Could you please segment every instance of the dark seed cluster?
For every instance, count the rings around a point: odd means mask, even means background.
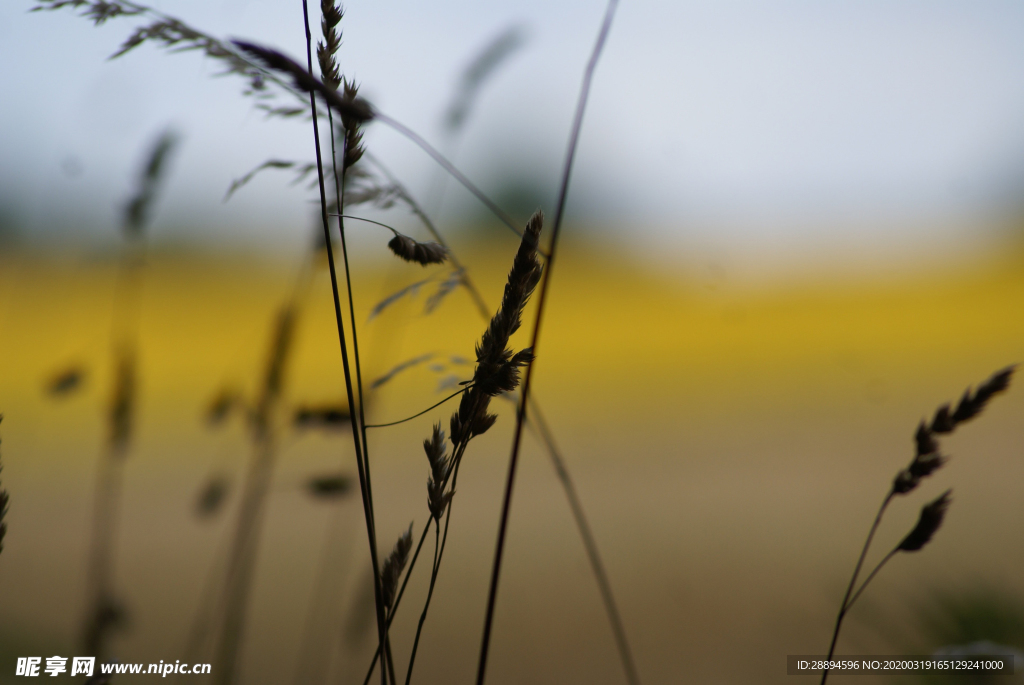
[[[967,389],[954,410],[949,402],[939,407],[930,423],[922,421],[919,425],[914,436],[915,448],[915,455],[909,466],[898,473],[894,481],[893,490],[896,494],[905,494],[916,488],[922,478],[929,476],[946,462],[947,458],[939,453],[938,434],[950,434],[961,424],[979,415],[993,396],[1007,390],[1016,366],[1010,366],[997,372],[973,391]]]

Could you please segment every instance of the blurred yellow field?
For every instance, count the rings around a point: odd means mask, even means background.
[[[785,682],[785,654],[823,653],[841,591],[871,517],[896,471],[912,457],[911,434],[920,418],[1024,354],[1024,256],[1014,250],[884,278],[817,278],[795,283],[732,284],[661,271],[611,250],[568,243],[556,278],[537,365],[537,396],[556,432],[595,528],[645,682]],[[295,263],[159,251],[149,256],[140,288],[138,433],[128,458],[115,578],[131,617],[117,649],[137,661],[184,658],[190,630],[225,544],[250,446],[238,419],[213,431],[201,419],[209,400],[224,386],[255,393],[275,313],[295,281]],[[111,389],[111,315],[116,259],[10,253],[0,267],[0,337],[3,483],[13,496],[0,574],[1,656],[72,651],[80,628],[93,481],[105,434],[103,415]],[[367,556],[357,497],[330,504],[309,500],[300,487],[310,474],[355,470],[347,437],[294,432],[285,414],[278,417],[283,434],[260,556],[242,669],[248,683],[297,678],[296,663],[350,682],[372,656],[373,640],[353,636],[342,618],[356,611]],[[896,504],[880,534],[879,550],[894,543],[912,526],[921,504],[949,486],[955,489],[949,521],[930,548],[894,561],[871,588],[844,638],[845,652],[905,650],[915,632],[913,609],[936,590],[984,585],[1020,594],[1024,393],[1013,387],[978,420],[947,442],[954,461],[920,492]],[[542,450],[530,441],[517,488],[506,574],[499,600],[493,682],[622,682],[610,634],[560,487]],[[451,356],[470,358],[485,324],[458,290],[428,317],[422,310],[431,285],[367,321],[372,304],[429,273],[417,266],[376,262],[358,269],[357,313],[368,382],[418,354],[435,354],[370,394],[368,422],[392,421],[440,400],[439,385],[472,373]],[[472,446],[456,499],[449,564],[442,573],[419,666],[424,682],[464,681],[472,676],[512,420],[511,404],[503,404],[498,426]],[[422,438],[453,410],[448,405],[399,427],[371,432],[379,531],[390,540],[412,520],[426,521]],[[286,377],[285,406],[340,403],[344,392],[326,268],[319,269],[305,303]],[[464,255],[488,302],[497,302],[513,248],[491,246]],[[211,521],[195,517],[195,497],[212,473],[229,478],[228,508]],[[46,382],[72,364],[87,370],[80,390],[63,398],[46,395]],[[413,620],[395,627],[396,642],[410,640]],[[325,620],[316,606],[334,607],[338,616]],[[413,583],[414,607],[426,588]]]

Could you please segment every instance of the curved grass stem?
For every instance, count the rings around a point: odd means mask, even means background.
[[[612,24],[618,0],[609,0],[601,27],[584,74],[570,135],[556,208],[550,248],[540,288],[530,349],[537,355],[543,318],[558,246],[572,170],[593,75]],[[535,367],[535,363],[529,363],[523,382],[502,505],[502,510],[487,602],[487,608],[480,651],[476,684],[484,685],[495,608],[513,491],[523,430],[529,403],[529,392]],[[634,677],[635,673],[627,673],[627,677]]]

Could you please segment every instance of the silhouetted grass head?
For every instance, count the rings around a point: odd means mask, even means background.
[[[951,490],[947,490],[939,497],[923,507],[917,524],[911,531],[900,543],[896,549],[908,552],[920,550],[929,542],[942,523],[951,501]]]
[[[381,587],[384,606],[389,610],[394,602],[399,579],[406,564],[412,547],[412,523],[409,529],[400,536],[393,549],[385,561],[381,573]]]
[[[898,473],[894,481],[893,490],[894,494],[906,494],[916,488],[922,478],[929,476],[946,463],[948,458],[940,454],[937,435],[951,433],[960,425],[978,416],[994,396],[1004,391],[1008,388],[1017,365],[1011,365],[995,373],[972,392],[968,387],[954,410],[949,402],[939,407],[930,422],[921,421],[914,435],[915,455],[909,466]]]

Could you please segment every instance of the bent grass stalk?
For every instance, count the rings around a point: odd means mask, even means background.
[[[1008,388],[1017,365],[1012,365],[996,372],[972,392],[970,388],[965,391],[955,409],[948,402],[937,409],[930,423],[922,420],[914,435],[915,454],[909,465],[898,472],[874,520],[841,603],[832,636],[826,663],[832,659],[844,618],[855,601],[885,564],[899,551],[918,551],[928,543],[942,522],[950,502],[949,491],[924,507],[918,524],[903,540],[876,565],[859,589],[854,589],[869,548],[885,511],[896,496],[906,495],[916,489],[921,481],[943,466],[949,459],[939,452],[938,436],[951,433],[961,424],[978,416],[994,396],[1003,392]],[[825,685],[829,672],[827,666],[823,671],[821,685]]]
[[[557,250],[574,159],[592,79],[611,26],[619,0],[609,0],[603,21],[591,55],[585,70],[572,126],[560,186],[548,258],[539,293],[530,349],[536,355],[546,302]],[[484,685],[499,581],[522,434],[529,403],[529,393],[535,365],[530,362],[523,382],[503,499],[501,516],[492,571],[476,681],[478,685]],[[627,677],[631,683],[638,683],[638,678],[630,658],[624,663]]]

